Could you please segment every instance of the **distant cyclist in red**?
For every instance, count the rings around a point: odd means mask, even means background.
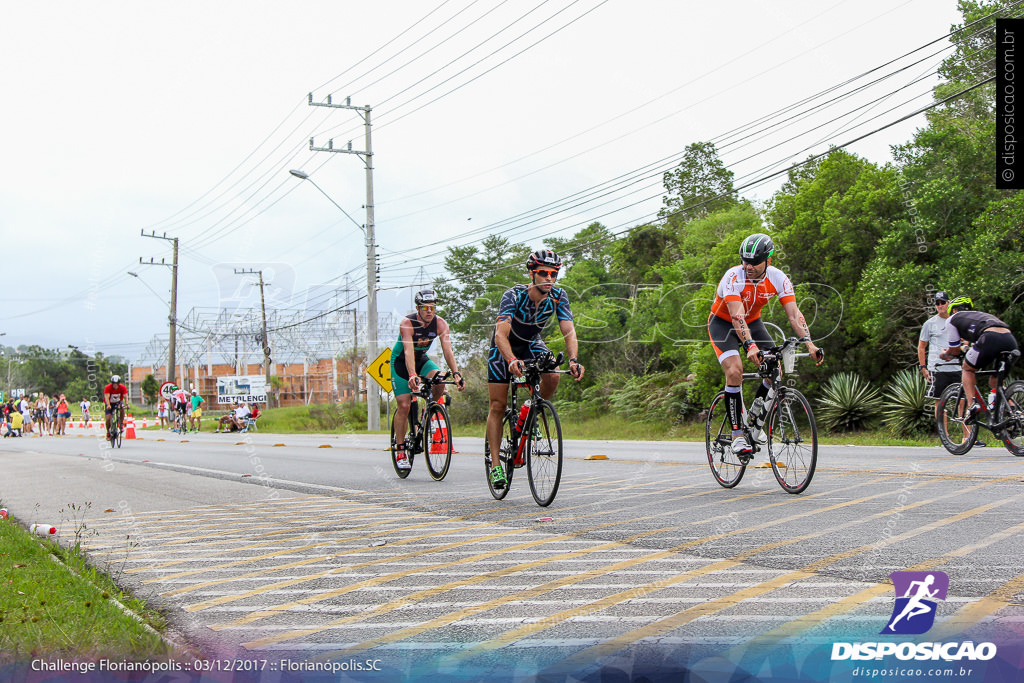
[[[109,435],[111,417],[115,407],[122,403],[127,403],[128,392],[127,387],[120,383],[120,377],[117,375],[112,375],[110,379],[110,383],[104,387],[103,398],[105,409],[105,421],[107,432]],[[123,429],[123,413],[122,416],[122,424],[118,426]]]

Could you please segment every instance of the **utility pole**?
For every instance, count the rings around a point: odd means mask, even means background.
[[[326,148],[314,147],[314,140],[310,138],[310,150],[317,151],[356,154],[363,160],[366,174],[366,223],[365,227],[367,258],[367,363],[372,362],[377,357],[377,273],[374,228],[374,204],[372,175],[373,167],[373,159],[371,133],[371,106],[358,107],[350,104],[350,98],[346,98],[345,104],[332,104],[330,94],[324,103],[313,102],[313,94],[309,92],[308,101],[310,106],[320,106],[354,110],[360,113],[365,125],[365,151],[352,150],[350,141],[346,149],[335,149],[331,139]],[[380,429],[379,393],[366,382],[367,390],[368,430],[375,431]]]
[[[179,241],[177,237],[172,238],[165,235],[156,235],[154,231],[147,235],[143,230],[140,236],[171,241],[173,245],[173,259],[171,264],[167,264],[163,258],[158,264],[153,258],[147,263],[140,258],[140,264],[149,265],[161,265],[171,267],[172,273],[169,325],[168,381],[175,382],[175,369],[176,359],[175,355],[176,335],[176,306],[178,263],[178,251]]]
[[[271,349],[268,336],[266,317],[264,288],[270,284],[264,282],[262,274],[262,269],[258,270],[249,269],[245,270],[234,269],[234,273],[240,275],[253,274],[257,274],[259,278],[259,282],[261,302],[262,326],[261,344],[264,355],[264,361],[266,389],[268,396],[271,392]],[[268,398],[268,408],[269,406],[269,396]]]

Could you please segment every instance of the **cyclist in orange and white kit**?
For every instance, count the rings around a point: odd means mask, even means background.
[[[785,273],[769,264],[775,249],[774,244],[768,234],[756,233],[749,236],[742,242],[739,252],[742,263],[729,269],[719,283],[708,321],[709,336],[726,378],[725,403],[731,425],[733,438],[732,451],[739,456],[752,453],[752,446],[743,435],[745,419],[741,390],[743,368],[739,349],[741,345],[749,361],[760,365],[760,353],[757,344],[772,345],[772,341],[760,316],[762,307],[777,296],[797,337],[810,337],[810,332],[803,315],[797,305],[793,285]],[[821,365],[825,353],[809,340],[806,349]],[[770,387],[770,381],[764,380],[757,390],[754,398],[765,398]]]

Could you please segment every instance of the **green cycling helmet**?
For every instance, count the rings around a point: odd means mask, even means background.
[[[959,310],[973,310],[973,302],[971,298],[967,296],[956,296],[948,302],[947,310],[951,312]]]

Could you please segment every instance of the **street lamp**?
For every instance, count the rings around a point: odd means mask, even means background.
[[[377,357],[377,317],[376,258],[372,222],[368,220],[369,230],[364,226],[359,224],[304,171],[292,169],[288,172],[293,176],[311,183],[348,218],[362,230],[366,241],[367,265],[367,363],[371,362]],[[371,388],[367,379],[367,428],[371,431],[380,430],[379,399],[377,391]]]

